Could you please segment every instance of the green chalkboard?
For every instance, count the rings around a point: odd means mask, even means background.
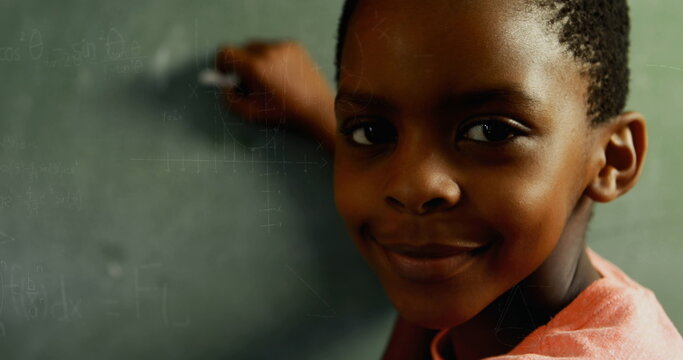
[[[197,85],[197,72],[212,65],[215,48],[222,43],[242,43],[255,38],[292,38],[303,42],[332,82],[334,41],[342,0],[77,1],[0,0],[0,358],[7,359],[305,359],[378,359],[395,315],[374,274],[356,252],[335,209],[332,190],[332,160],[315,141],[284,128],[247,125],[224,108],[216,91]],[[630,193],[613,204],[599,206],[589,233],[590,245],[641,283],[653,289],[676,325],[683,326],[683,291],[681,277],[683,197],[677,185],[683,182],[680,141],[683,125],[676,114],[683,113],[683,49],[680,38],[683,3],[677,0],[647,1],[632,1],[632,90],[628,105],[649,117],[651,148],[641,183]]]

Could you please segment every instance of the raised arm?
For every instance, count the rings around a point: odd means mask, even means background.
[[[225,73],[234,72],[241,78],[242,83],[240,87],[235,89],[225,88],[224,93],[228,106],[249,122],[264,124],[276,124],[284,120],[286,125],[301,130],[323,144],[330,154],[334,154],[334,143],[336,124],[334,112],[334,93],[305,49],[298,43],[289,41],[277,43],[253,42],[243,47],[223,47],[217,55],[216,64],[218,70]],[[436,331],[421,328],[409,323],[398,315],[382,360],[407,360],[430,359],[429,344]]]
[[[336,124],[334,112],[334,96],[333,91],[304,47],[296,42],[288,41],[276,43],[253,42],[243,47],[224,47],[218,52],[216,66],[219,71],[224,73],[235,72],[242,81],[239,88],[225,88],[224,93],[228,106],[242,116],[246,121],[263,124],[277,124],[283,121],[288,126],[301,130],[323,144],[330,154],[334,154],[334,140]]]

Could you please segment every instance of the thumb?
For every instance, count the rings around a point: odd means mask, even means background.
[[[240,79],[236,89],[238,94],[247,94],[258,89],[259,85],[260,77],[256,69],[256,58],[250,53],[243,49],[235,47],[223,47],[218,52],[216,56],[215,64],[217,71],[224,74],[229,73],[235,74]]]

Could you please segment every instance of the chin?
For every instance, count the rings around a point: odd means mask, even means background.
[[[411,323],[422,328],[438,330],[455,327],[464,323],[471,319],[474,315],[468,317],[461,314],[452,314],[446,315],[442,313],[426,313],[428,312],[417,313],[414,311],[399,311],[402,317]]]
[[[441,304],[430,304],[419,306],[413,303],[404,303],[393,304],[402,317],[413,324],[424,328],[438,330],[458,326],[470,320],[477,315],[479,311],[470,309],[466,306],[461,306],[448,308]]]

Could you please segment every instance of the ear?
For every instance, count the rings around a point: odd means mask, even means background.
[[[609,202],[630,190],[637,182],[642,170],[647,148],[646,122],[642,114],[635,112],[625,112],[595,129],[597,133],[597,146],[595,154],[598,158],[599,169],[586,190],[589,197],[598,202]]]

